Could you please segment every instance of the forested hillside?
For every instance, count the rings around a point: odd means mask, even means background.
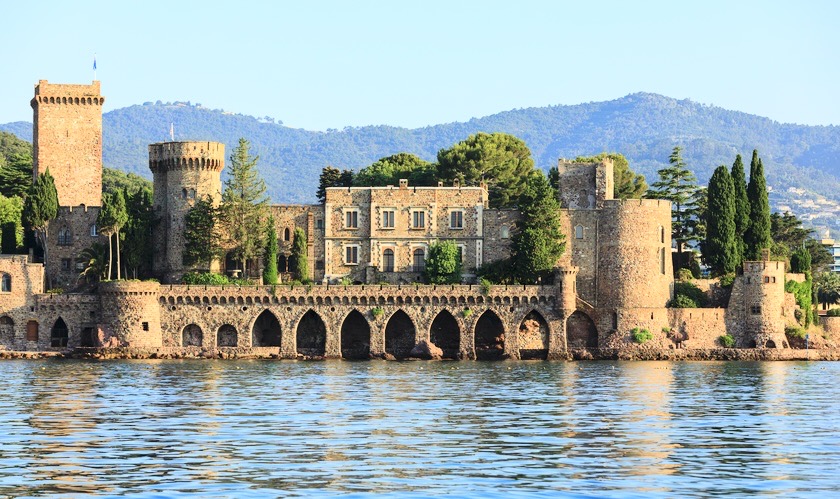
[[[253,153],[260,155],[260,167],[274,202],[314,202],[320,170],[327,165],[357,170],[389,154],[406,151],[433,162],[437,152],[478,131],[511,133],[523,139],[532,150],[536,164],[545,171],[561,157],[570,158],[607,151],[622,152],[630,161],[631,167],[652,180],[676,144],[684,147],[683,157],[704,184],[716,166],[731,163],[738,152],[748,158],[756,147],[764,160],[774,208],[791,210],[812,225],[836,227],[840,212],[840,128],[781,124],[762,117],[648,93],[636,93],[613,101],[513,110],[461,123],[444,124],[415,129],[375,126],[316,132],[290,128],[269,120],[209,109],[187,103],[145,103],[104,114],[104,165],[150,177],[147,164],[147,144],[169,140],[170,124],[174,123],[175,140],[210,140],[224,142],[230,152],[240,137],[250,139]],[[0,128],[31,141],[31,123],[0,124]]]

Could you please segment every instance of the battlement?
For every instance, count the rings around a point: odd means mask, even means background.
[[[101,282],[99,291],[101,295],[150,296],[157,296],[160,291],[160,284],[155,281],[141,281],[122,280],[118,281]]]
[[[46,80],[40,80],[35,87],[35,94],[30,104],[34,108],[39,105],[91,105],[100,106],[104,104],[105,98],[100,95],[100,81],[93,81],[91,85],[77,84],[51,84]]]
[[[604,202],[604,208],[611,209],[631,209],[635,207],[650,208],[658,208],[671,210],[671,203],[669,200],[661,199],[611,199]]]
[[[224,162],[225,148],[224,144],[216,142],[194,141],[184,141],[180,142],[168,142],[149,144],[149,167],[152,172],[165,171],[175,169],[198,169],[220,171],[224,168]]]

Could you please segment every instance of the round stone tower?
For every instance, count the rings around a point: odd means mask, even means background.
[[[606,200],[599,220],[597,252],[597,307],[610,309],[625,308],[663,308],[671,297],[673,282],[673,272],[671,254],[671,203],[664,200]]]
[[[156,282],[118,281],[100,282],[99,290],[102,322],[101,326],[107,338],[107,347],[157,348],[162,346],[162,340],[159,298],[160,285]]]
[[[221,172],[224,167],[224,144],[213,142],[166,142],[149,144],[149,167],[153,174],[154,184],[154,203],[155,211],[160,220],[156,227],[154,238],[155,250],[154,271],[164,283],[179,282],[182,274],[192,268],[183,264],[184,237],[186,212],[195,204],[196,200],[210,197],[215,206],[221,201]]]
[[[768,251],[764,260],[743,262],[744,273],[742,277],[743,289],[743,334],[741,338],[736,338],[738,346],[749,348],[782,348],[787,345],[784,329],[785,324],[782,310],[784,305],[785,263],[780,261],[770,261]]]

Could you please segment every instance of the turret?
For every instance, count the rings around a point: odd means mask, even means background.
[[[738,343],[740,347],[755,348],[782,348],[786,343],[782,311],[784,303],[784,293],[785,261],[769,261],[769,251],[764,250],[761,261],[752,261],[744,262],[742,279],[743,299],[738,305],[742,307],[743,321],[743,334]]]
[[[149,167],[153,174],[154,182],[154,208],[159,220],[154,237],[155,251],[154,272],[165,282],[178,282],[184,272],[192,269],[183,263],[185,219],[187,213],[197,200],[209,196],[216,206],[221,200],[221,172],[224,167],[224,144],[213,142],[168,142],[149,145]]]

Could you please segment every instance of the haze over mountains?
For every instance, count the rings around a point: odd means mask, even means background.
[[[357,170],[382,157],[399,152],[409,152],[434,162],[437,151],[480,131],[511,133],[523,139],[532,151],[536,165],[545,170],[561,159],[612,151],[625,154],[632,168],[644,174],[650,183],[656,180],[656,170],[664,166],[674,145],[683,146],[685,159],[704,186],[715,167],[721,164],[731,165],[739,152],[748,166],[752,150],[757,147],[765,165],[773,210],[793,212],[814,227],[828,227],[840,234],[840,127],[783,124],[762,117],[649,93],[635,93],[612,101],[513,110],[471,120],[412,129],[383,126],[356,127],[320,132],[285,127],[269,118],[258,118],[206,108],[191,103],[148,103],[110,111],[103,115],[103,164],[150,178],[147,144],[169,140],[170,123],[174,123],[175,140],[204,140],[225,142],[229,153],[241,136],[250,140],[274,203],[314,203],[320,170],[326,165]],[[25,122],[1,124],[0,129],[32,141],[32,125]]]

